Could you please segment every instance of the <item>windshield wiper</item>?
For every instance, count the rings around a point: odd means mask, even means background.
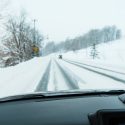
[[[77,90],[79,91],[75,90],[77,91],[67,91],[51,92],[46,92],[27,94],[21,95],[11,96],[3,98],[0,99],[0,103],[5,102],[19,101],[22,100],[38,99],[43,99],[52,98],[61,97],[59,98],[63,97],[67,97],[80,96],[86,96],[86,95],[88,96],[93,95],[108,94],[124,94],[125,92],[125,90],[93,90],[81,91]]]
[[[125,93],[125,90],[111,90],[108,92],[115,93]]]
[[[25,100],[34,99],[45,98],[45,94],[43,93],[32,93],[34,94],[30,94],[18,95],[6,97],[0,99],[0,103],[3,102],[9,102],[14,101]]]
[[[47,93],[46,96],[50,98],[53,97],[61,97],[59,98],[64,97],[69,97],[80,96],[84,96],[99,95],[105,94],[109,95],[120,94],[124,94],[125,92],[125,90],[90,90],[88,91],[67,91],[57,92],[51,93]]]

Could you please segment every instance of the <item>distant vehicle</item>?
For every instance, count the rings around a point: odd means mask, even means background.
[[[61,59],[62,59],[62,55],[59,55],[58,58]]]

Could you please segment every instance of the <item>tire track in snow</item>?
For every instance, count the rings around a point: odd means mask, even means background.
[[[37,87],[36,88],[35,92],[46,91],[47,91],[48,84],[50,76],[51,63],[51,59],[46,69],[44,74],[43,75],[43,76],[40,81]]]
[[[57,73],[56,66],[56,65],[53,59],[52,59],[51,63],[50,76],[48,84],[48,91],[57,91],[60,89],[58,87],[57,74],[59,75],[59,73]]]
[[[84,84],[85,84],[85,81],[84,81],[77,76],[71,71],[66,67],[64,65],[62,66],[59,62],[55,61],[56,64],[60,70],[63,76],[66,81],[69,88],[70,89],[80,89],[79,84],[78,86],[79,82],[80,82]]]
[[[68,61],[82,65],[88,66],[94,68],[103,70],[111,72],[116,73],[123,75],[125,75],[125,73],[123,72],[121,72],[109,69],[104,68],[91,65],[83,63],[78,62],[65,59],[64,60],[64,61]]]
[[[91,67],[88,66],[87,68],[87,67],[81,64],[77,63],[73,61],[69,61],[69,60],[62,60],[73,65],[76,65],[76,66],[83,68],[89,71],[99,74],[99,75],[103,75],[103,76],[113,79],[114,80],[125,84],[125,80],[99,71],[101,71],[93,70],[93,69],[91,69]],[[89,68],[88,67],[89,67]]]

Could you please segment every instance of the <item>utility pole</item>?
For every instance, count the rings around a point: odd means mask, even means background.
[[[36,21],[38,20],[34,19],[33,21],[34,25],[34,46],[36,43]]]
[[[34,34],[33,39],[33,45],[32,49],[33,57],[35,56],[39,56],[39,46],[38,48],[36,41],[37,43],[36,38],[36,21],[38,20],[34,19],[33,21],[34,25],[34,29],[33,33],[34,31],[33,36]]]

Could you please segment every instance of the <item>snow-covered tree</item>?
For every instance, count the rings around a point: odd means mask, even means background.
[[[105,26],[104,28],[100,29],[92,29],[87,33],[80,36],[74,37],[76,38],[69,39],[69,38],[64,41],[60,42],[60,43],[55,45],[55,47],[54,52],[52,47],[49,47],[49,43],[46,47],[46,50],[49,50],[49,53],[60,51],[75,51],[81,49],[86,48],[94,44],[95,43],[96,45],[102,43],[112,41],[118,39],[122,38],[121,37],[121,30],[120,30],[114,25],[112,26]],[[49,49],[47,49],[48,46]],[[47,54],[47,51],[46,52]]]
[[[90,57],[91,55],[92,59],[99,58],[99,52],[97,50],[97,46],[94,42],[91,48]]]
[[[122,35],[121,32],[121,30],[117,30],[116,35],[116,39],[120,39]]]
[[[11,17],[8,22],[6,26],[7,34],[5,38],[4,37],[3,42],[5,47],[8,51],[12,59],[10,60],[13,61],[13,63],[17,62],[18,63],[32,58],[33,56],[34,37],[34,30],[32,26],[28,22],[25,14],[24,13],[20,13],[22,14],[18,17]],[[36,45],[39,49],[41,46],[41,42],[43,39],[42,35],[36,30],[35,31],[36,36],[35,47]]]

